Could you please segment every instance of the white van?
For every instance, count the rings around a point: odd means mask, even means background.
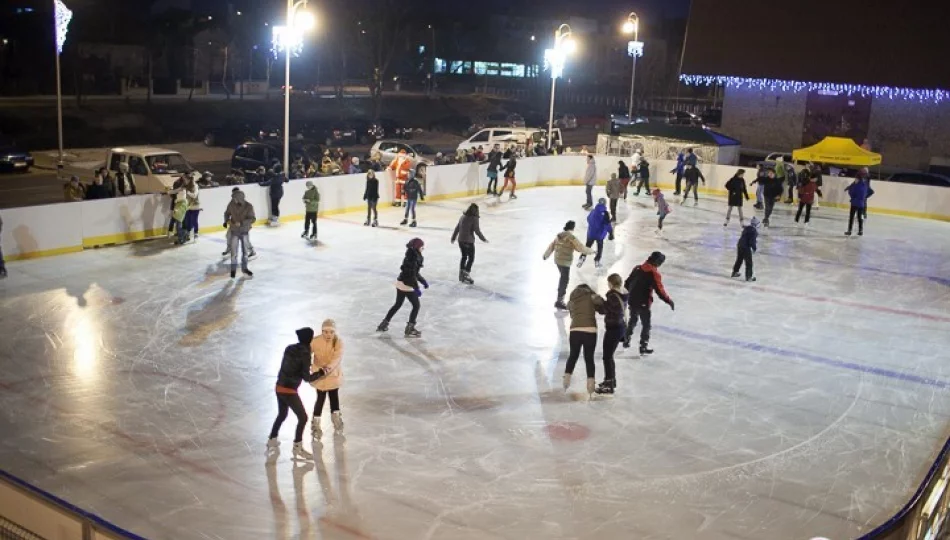
[[[147,147],[127,147],[123,148],[114,148],[109,151],[106,162],[108,170],[114,175],[119,171],[119,163],[127,163],[130,173],[134,176],[138,193],[162,193],[172,188],[175,181],[184,174],[194,170],[190,163],[177,151],[159,148]]]
[[[529,143],[534,145],[540,142],[546,146],[547,136],[547,131],[537,128],[489,127],[480,130],[468,139],[459,143],[458,150],[464,151],[477,149],[480,145],[486,153],[496,144],[504,148],[513,144],[524,146]],[[562,143],[560,128],[554,128],[552,142],[559,147]]]

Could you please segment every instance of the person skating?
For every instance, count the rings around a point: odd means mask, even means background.
[[[641,158],[639,163],[638,172],[638,178],[637,191],[635,195],[639,196],[642,187],[646,196],[651,194],[649,179],[650,181],[650,164],[645,158]]]
[[[587,379],[587,392],[592,395],[596,390],[594,358],[598,334],[596,313],[604,314],[604,299],[590,288],[587,284],[580,284],[571,293],[568,305],[571,319],[569,338],[569,353],[563,377],[563,387],[566,391],[570,385],[572,374],[579,356],[583,350]]]
[[[656,233],[658,236],[662,234],[663,225],[664,221],[668,214],[672,212],[672,209],[665,199],[665,197],[659,188],[655,188],[653,191],[654,205],[657,210],[658,221]]]
[[[309,238],[309,240],[314,241],[317,239],[317,214],[319,210],[320,196],[318,189],[313,182],[308,180],[306,183],[307,188],[302,198],[305,208],[305,228],[300,238]],[[312,233],[311,230],[311,223],[312,225]]]
[[[378,213],[377,206],[379,198],[379,182],[375,175],[374,171],[371,170],[367,172],[365,189],[363,199],[367,204],[367,218],[363,226],[367,226],[378,227]]]
[[[453,244],[458,238],[461,255],[459,277],[459,281],[470,285],[474,284],[470,274],[473,265],[475,254],[475,239],[476,235],[483,242],[488,242],[480,230],[479,217],[479,208],[477,204],[472,203],[464,213],[460,219],[455,229],[451,238]]]
[[[848,229],[845,233],[846,236],[852,236],[853,224],[856,216],[858,221],[858,236],[863,236],[864,216],[868,198],[871,192],[867,182],[864,178],[857,178],[844,190],[850,195],[850,209],[848,225]]]
[[[611,177],[606,184],[606,194],[610,204],[610,214],[612,223],[616,223],[617,219],[617,207],[619,198],[623,195],[623,190],[621,180],[618,178],[616,173],[611,173]]]
[[[321,335],[314,338],[311,342],[310,347],[313,355],[311,371],[319,375],[311,384],[317,391],[317,397],[314,407],[312,425],[312,437],[315,442],[322,438],[321,417],[326,399],[329,397],[332,423],[336,434],[342,435],[344,427],[339,399],[339,390],[343,381],[343,374],[341,366],[344,347],[342,339],[337,334],[335,321],[328,319],[321,324]]]
[[[749,185],[756,185],[756,202],[753,208],[760,209],[764,209],[764,195],[763,197],[764,188],[767,182],[768,178],[767,170],[761,164],[757,167],[756,178]]]
[[[759,221],[757,217],[753,217],[750,222],[750,225],[744,227],[737,244],[737,257],[733,267],[732,278],[739,277],[739,271],[745,263],[745,275],[746,281],[757,281],[754,275],[752,254],[756,252]]]
[[[253,253],[249,245],[249,231],[256,219],[254,208],[252,204],[247,202],[243,191],[236,189],[232,191],[231,200],[226,208],[224,216],[225,226],[228,230],[229,249],[231,258],[230,273],[231,278],[236,277],[238,250],[241,250],[241,270],[246,275],[252,278],[253,274],[248,267],[248,259]]]
[[[510,183],[512,185],[509,200],[513,199],[517,199],[516,190],[516,180],[515,171],[517,164],[517,152],[511,150],[505,154],[508,156],[508,160],[504,166],[504,177],[505,181],[501,191],[496,195],[500,198],[504,193]]]
[[[593,206],[593,200],[592,195],[593,189],[596,184],[597,173],[595,160],[593,155],[587,155],[587,164],[584,175],[584,179],[586,196],[586,201],[582,209],[589,211]]]
[[[288,410],[293,411],[297,418],[297,422],[293,446],[293,458],[311,459],[312,455],[302,447],[302,438],[308,418],[306,410],[298,393],[299,386],[303,381],[312,382],[323,376],[322,372],[311,373],[311,345],[314,335],[314,330],[308,327],[296,330],[298,342],[286,347],[283,356],[277,379],[275,391],[278,405],[278,414],[272,426],[267,443],[268,450],[277,449],[280,443],[278,439],[279,431],[288,414]]]
[[[624,341],[626,328],[625,314],[626,308],[626,292],[623,287],[622,277],[618,274],[611,274],[608,278],[609,289],[605,298],[604,326],[605,330],[603,345],[603,358],[605,377],[603,381],[596,390],[598,394],[613,394],[616,387],[616,379],[614,355],[619,344]]]
[[[409,178],[405,183],[403,187],[403,193],[406,205],[404,220],[400,224],[407,225],[410,214],[412,215],[412,222],[408,225],[411,227],[417,227],[416,214],[416,207],[419,200],[425,200],[425,194],[421,184],[414,174],[410,174]]]
[[[424,260],[422,253],[425,243],[419,238],[414,238],[405,246],[407,248],[396,284],[396,300],[384,319],[377,327],[378,333],[387,331],[391,320],[400,309],[407,298],[412,307],[408,323],[404,333],[406,337],[420,337],[421,333],[416,328],[417,317],[420,309],[420,298],[422,294],[420,283],[426,290],[430,286],[420,273]]]
[[[227,257],[231,254],[231,249],[233,233],[232,228],[228,226],[230,218],[226,207],[224,219],[224,227],[226,230],[226,250],[222,253],[222,257]],[[249,232],[244,235],[244,242],[247,249],[248,259],[252,259],[256,257],[256,253],[249,238]],[[239,187],[233,187],[232,192],[232,201],[234,192],[241,191]]]
[[[568,221],[565,225],[563,231],[556,236],[544,253],[543,259],[547,260],[553,253],[555,257],[554,261],[559,271],[560,277],[558,285],[557,299],[554,305],[557,309],[564,310],[568,309],[564,302],[570,275],[570,269],[573,263],[573,255],[575,251],[585,255],[594,252],[589,248],[585,247],[573,234],[576,225],[574,221]]]
[[[810,217],[812,206],[814,202],[816,193],[821,194],[814,179],[809,177],[805,182],[798,186],[799,196],[799,206],[795,218],[795,222],[799,224],[803,209],[805,212],[804,225],[807,227],[810,221]]]
[[[766,228],[770,227],[770,218],[774,210],[776,200],[781,198],[783,190],[782,182],[776,176],[774,170],[769,170],[764,181],[763,196],[764,200],[765,212],[764,218],[762,223]]]
[[[600,198],[596,206],[592,209],[587,218],[588,226],[586,247],[589,249],[596,243],[597,247],[596,255],[594,260],[596,269],[602,267],[601,259],[602,259],[604,239],[609,238],[612,242],[614,239],[613,228],[610,215],[606,207],[606,199]],[[587,254],[582,254],[577,264],[577,268],[581,268],[586,260]]]
[[[641,356],[650,354],[654,352],[649,346],[651,326],[651,310],[654,292],[674,311],[674,303],[664,288],[661,275],[658,269],[665,261],[665,255],[657,251],[652,253],[644,263],[635,267],[623,285],[628,292],[628,301],[630,316],[625,334],[624,347],[629,348],[634,329],[639,321],[642,326],[640,335],[639,352]]]
[[[797,178],[794,184],[798,187],[802,186],[809,182],[812,178],[812,171],[810,166],[806,165],[796,174]],[[789,203],[794,203],[793,194],[793,190],[790,189],[787,201],[785,202]],[[820,186],[818,186],[816,181],[816,188],[820,189]]]
[[[498,174],[499,170],[502,166],[502,154],[499,145],[495,144],[489,154],[487,171],[488,183],[487,195],[498,195],[497,190]]]
[[[677,156],[676,165],[669,173],[675,173],[675,187],[674,196],[679,196],[681,193],[681,184],[684,172],[685,162],[685,153],[681,150]]]
[[[737,210],[740,222],[740,226],[744,226],[744,218],[742,209],[743,205],[743,197],[747,202],[750,198],[748,193],[746,183],[744,177],[744,169],[738,169],[734,175],[728,180],[724,186],[728,193],[727,200],[728,207],[724,224],[724,228],[728,226],[731,216],[733,208]]]
[[[706,182],[702,173],[697,166],[686,164],[684,170],[684,177],[686,185],[681,204],[685,204],[691,191],[694,196],[694,206],[698,204],[698,185],[701,180],[704,186]]]
[[[268,178],[264,181],[259,183],[262,187],[268,187],[268,192],[270,203],[270,214],[269,221],[270,225],[275,226],[279,224],[280,210],[280,202],[284,194],[284,188],[283,184],[287,182],[286,178],[279,163],[275,163],[271,170],[267,171]]]
[[[622,193],[622,197],[625,201],[627,198],[627,192],[631,179],[631,173],[628,167],[622,159],[618,163],[618,171],[617,175],[620,181]]]
[[[183,192],[188,204],[188,208],[184,220],[184,228],[186,233],[190,232],[192,236],[191,239],[197,242],[199,231],[199,216],[202,209],[200,202],[200,190],[194,175],[198,173],[194,173],[187,178],[184,187]]]

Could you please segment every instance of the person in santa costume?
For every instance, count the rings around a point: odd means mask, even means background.
[[[412,163],[404,149],[399,151],[398,155],[390,164],[389,169],[395,171],[394,206],[401,206],[405,204],[405,198],[404,186],[408,179]]]

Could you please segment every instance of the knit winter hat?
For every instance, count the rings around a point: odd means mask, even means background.
[[[418,250],[424,247],[424,241],[419,238],[414,238],[407,243],[407,248]]]
[[[607,202],[605,198],[599,198],[598,200],[598,204],[601,205],[606,205],[606,201]]]
[[[313,340],[314,334],[314,329],[307,327],[296,330],[296,334],[300,343],[305,344],[309,344]]]
[[[753,216],[750,222],[751,226],[758,228],[760,224],[760,222],[758,218],[754,216]]]
[[[322,324],[321,329],[324,330],[329,328],[334,330],[335,332],[336,328],[336,324],[334,320],[332,319],[326,319]]]
[[[308,189],[314,187],[314,183],[311,181],[307,181],[306,184],[305,184]]]

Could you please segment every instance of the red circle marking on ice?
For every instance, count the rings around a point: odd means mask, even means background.
[[[588,438],[590,434],[590,429],[585,426],[572,422],[562,422],[554,424],[549,424],[544,429],[545,433],[553,440],[570,441],[579,441]]]

